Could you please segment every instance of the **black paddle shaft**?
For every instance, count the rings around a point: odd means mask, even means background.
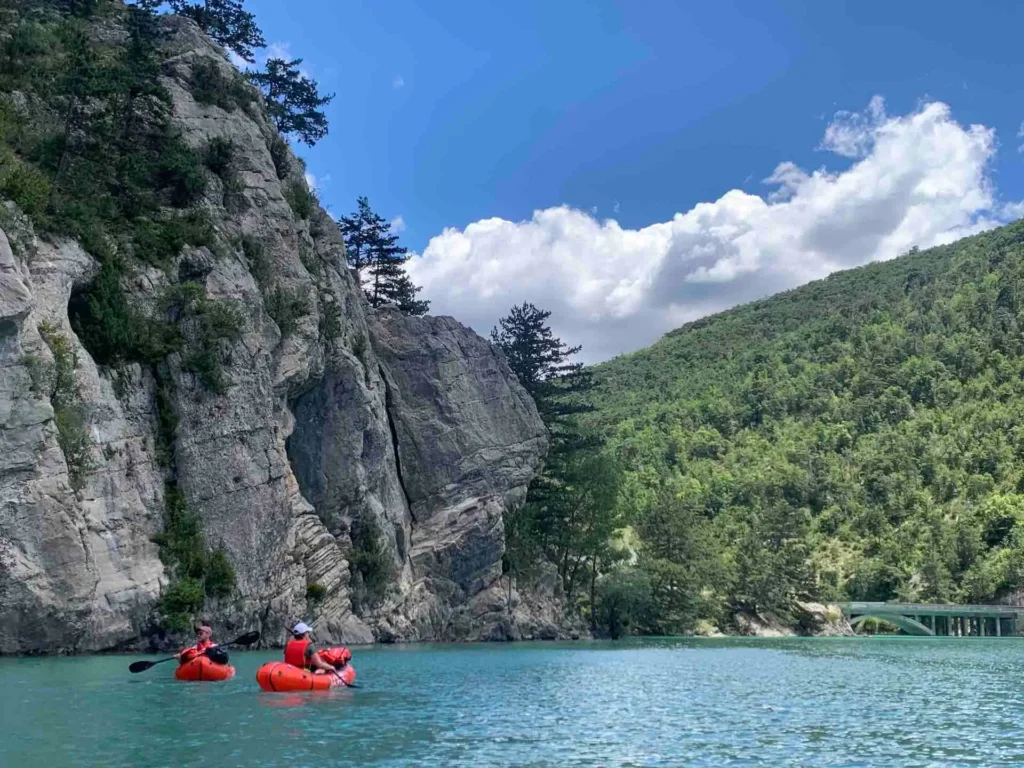
[[[177,655],[156,661],[147,661],[143,660],[132,663],[129,668],[130,673],[139,673],[147,670],[158,664],[177,659]],[[243,635],[231,642],[223,645],[250,645],[258,641],[260,637],[260,633],[256,631],[252,631]],[[208,649],[202,653],[205,656],[210,649]]]

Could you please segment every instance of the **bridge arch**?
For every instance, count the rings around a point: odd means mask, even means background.
[[[950,636],[1017,636],[1020,629],[1024,627],[1024,606],[1001,604],[979,605],[852,601],[837,604],[851,624],[858,625],[869,618],[888,621],[910,634],[921,636],[945,635]]]
[[[935,636],[933,630],[912,618],[901,615],[880,612],[876,614],[864,614],[852,619],[850,623],[852,627],[856,628],[865,621],[869,619],[874,619],[883,621],[895,625],[910,635],[929,636]]]

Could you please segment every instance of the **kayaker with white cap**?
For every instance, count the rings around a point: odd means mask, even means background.
[[[321,659],[309,636],[313,629],[300,620],[291,630],[293,637],[286,645],[284,651],[284,663],[306,670],[320,670],[327,673],[336,674],[335,668]]]

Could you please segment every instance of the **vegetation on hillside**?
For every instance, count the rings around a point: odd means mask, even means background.
[[[726,627],[737,610],[787,616],[797,598],[936,601],[989,601],[1024,585],[1024,222],[949,245],[839,274],[820,282],[687,325],[648,349],[596,367],[587,425],[604,435],[607,455],[620,467],[619,508],[637,541],[634,566],[605,574],[602,606],[605,625],[629,620],[643,632],[693,631],[703,619]]]

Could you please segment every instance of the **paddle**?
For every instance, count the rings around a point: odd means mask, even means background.
[[[346,687],[353,688],[361,688],[362,686],[358,684],[354,683],[349,683],[345,681],[345,680],[341,678],[340,673],[336,672],[335,674],[339,677]]]
[[[139,661],[132,663],[129,667],[130,673],[139,673],[147,670],[158,664],[177,659],[179,657],[175,656],[156,661]],[[241,636],[230,642],[222,645],[250,645],[258,641],[261,634],[257,631],[252,631]],[[205,650],[201,655],[206,655],[215,648],[224,647],[219,645]]]

